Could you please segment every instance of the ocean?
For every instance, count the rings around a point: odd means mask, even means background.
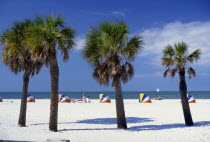
[[[123,94],[124,99],[138,99],[140,93],[144,93],[150,96],[150,98],[158,97],[159,96],[163,97],[163,99],[180,99],[180,95],[178,91],[162,91],[158,92],[152,91],[124,91]],[[101,91],[103,92],[60,92],[67,96],[69,96],[69,98],[73,98],[80,99],[82,98],[82,93],[87,93],[85,94],[91,98],[89,99],[99,99],[99,94],[104,94],[108,95],[111,99],[114,99],[115,97],[115,92],[105,91]],[[210,99],[210,91],[189,91],[188,94],[193,95],[195,99]],[[21,92],[0,92],[0,95],[2,99],[20,99],[21,97]],[[50,92],[28,92],[37,99],[49,99],[50,97]]]

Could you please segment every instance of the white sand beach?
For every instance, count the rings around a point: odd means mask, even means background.
[[[73,142],[129,142],[140,142],[138,141],[151,142],[206,142],[210,140],[210,100],[199,100],[197,99],[195,104],[190,104],[192,116],[195,124],[195,126],[187,127],[184,123],[184,119],[180,100],[152,100],[152,104],[143,104],[138,103],[138,100],[124,100],[125,106],[125,110],[128,128],[127,130],[120,130],[116,129],[116,112],[114,99],[111,104],[100,104],[98,100],[91,100],[92,102],[88,104],[80,103],[59,103],[59,115],[58,132],[51,132],[48,130],[49,112],[50,100],[38,99],[37,98],[36,103],[28,103],[27,116],[27,127],[18,127],[17,125],[19,113],[20,100],[3,100],[4,102],[0,103],[0,140],[16,140],[45,141],[48,139],[67,139]]]

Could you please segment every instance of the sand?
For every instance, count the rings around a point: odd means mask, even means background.
[[[36,101],[36,103],[28,103],[27,116],[27,127],[18,127],[17,125],[19,113],[20,100],[3,100],[4,102],[0,103],[0,140],[16,140],[45,141],[48,139],[67,139],[73,142],[129,142],[140,142],[138,141],[147,142],[192,142],[206,142],[210,140],[210,100],[199,100],[194,104],[190,104],[193,120],[196,126],[187,127],[184,123],[184,119],[180,100],[153,100],[153,103],[147,104],[138,103],[138,100],[124,100],[126,116],[128,128],[127,130],[120,130],[116,129],[116,112],[114,99],[111,104],[101,104],[96,100],[91,100],[92,102],[88,104],[80,103],[73,103],[59,104],[59,115],[58,132],[50,132],[48,128],[50,100],[41,99]]]

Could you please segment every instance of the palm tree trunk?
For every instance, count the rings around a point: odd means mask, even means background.
[[[180,69],[179,73],[180,81],[179,87],[181,98],[182,105],[183,111],[185,122],[185,123],[187,126],[191,126],[194,125],[192,118],[190,109],[189,104],[187,98],[187,87],[185,79],[185,69],[183,68],[184,69]]]
[[[28,87],[30,74],[28,72],[24,72],[23,79],[22,95],[21,100],[20,112],[19,117],[18,125],[21,127],[25,127],[26,125],[26,119],[27,103]]]
[[[127,125],[125,115],[124,105],[122,91],[120,79],[119,77],[117,86],[115,86],[116,96],[115,101],[116,99],[116,105],[117,121],[117,128],[120,129],[127,129]]]
[[[55,131],[56,133],[57,129],[58,112],[58,92],[59,76],[59,69],[56,57],[55,59],[50,60],[50,68],[51,84],[51,97],[50,112],[49,129],[51,131]]]

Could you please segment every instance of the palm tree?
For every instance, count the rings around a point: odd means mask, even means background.
[[[83,58],[87,60],[94,68],[93,74],[93,78],[97,80],[100,85],[106,85],[108,86],[111,81],[112,83],[112,87],[115,87],[116,97],[116,101],[117,123],[119,129],[126,129],[127,127],[124,108],[123,97],[122,93],[121,82],[125,83],[134,76],[134,68],[130,61],[133,61],[138,51],[142,49],[142,37],[137,35],[136,35],[129,40],[128,37],[128,27],[125,22],[119,21],[121,22],[112,22],[114,23],[106,22],[102,22],[99,26],[91,28],[86,37],[86,45],[83,51]]]
[[[199,49],[196,50],[190,54],[188,54],[188,46],[185,42],[181,42],[181,43],[174,44],[174,47],[170,45],[167,45],[163,51],[162,64],[163,66],[167,68],[167,70],[163,73],[164,77],[169,76],[174,77],[177,72],[178,72],[180,80],[179,84],[179,88],[181,97],[182,106],[184,115],[185,123],[187,126],[191,126],[194,125],[192,118],[190,109],[186,94],[187,94],[187,87],[185,79],[185,70],[188,69],[189,78],[197,76],[193,68],[189,66],[189,63],[198,62],[196,61],[200,58],[201,50]]]
[[[3,45],[3,63],[10,67],[9,68],[9,69],[16,74],[20,72],[24,72],[23,77],[23,82],[22,95],[21,102],[19,119],[18,124],[19,126],[24,127],[26,126],[26,122],[27,100],[28,89],[29,79],[31,75],[32,77],[35,73],[38,74],[42,66],[42,62],[40,60],[33,58],[29,48],[26,43],[25,41],[27,37],[26,36],[26,30],[29,26],[33,24],[31,20],[26,20],[22,22],[17,22],[10,28],[1,35],[1,41]]]
[[[74,43],[73,38],[74,40],[75,31],[68,27],[64,27],[64,20],[62,16],[58,16],[54,18],[52,15],[49,15],[44,18],[39,16],[35,19],[35,26],[31,27],[29,31],[28,30],[29,36],[28,44],[29,43],[33,47],[33,51],[36,55],[38,58],[42,58],[46,66],[50,68],[51,86],[51,98],[50,111],[49,130],[52,131],[57,131],[58,106],[58,96],[59,74],[59,69],[57,59],[57,51],[59,50],[63,55],[63,60],[66,61],[69,59],[69,52],[73,47]]]

